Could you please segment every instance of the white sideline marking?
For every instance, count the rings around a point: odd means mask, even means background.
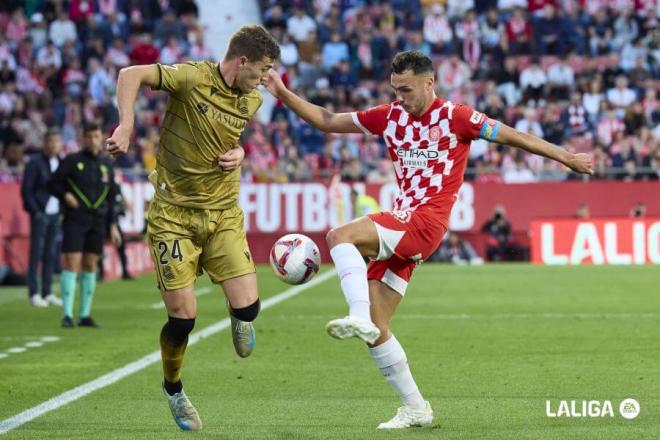
[[[6,358],[11,354],[15,354],[22,353],[26,351],[30,348],[37,348],[42,346],[48,342],[54,342],[60,340],[60,338],[56,336],[44,336],[35,341],[30,341],[25,344],[24,347],[13,347],[6,350],[5,353],[0,353],[0,359]]]
[[[196,291],[196,296],[198,297],[212,292],[214,290],[210,287],[204,287]],[[161,300],[160,302],[150,305],[151,310],[152,309],[162,309],[166,306],[164,304]]]
[[[41,337],[41,341],[46,342],[54,342],[60,340],[60,338],[56,336],[43,336],[45,337]]]
[[[57,409],[83,397],[95,391],[110,385],[159,361],[160,357],[160,351],[155,351],[137,360],[82,385],[61,394],[5,420],[0,421],[0,435],[4,434],[49,412]],[[297,295],[305,290],[323,282],[335,274],[334,269],[317,276],[308,283],[303,285],[293,287],[265,300],[261,304],[264,310]],[[192,334],[189,339],[188,346],[192,345],[230,326],[230,319],[226,318]]]

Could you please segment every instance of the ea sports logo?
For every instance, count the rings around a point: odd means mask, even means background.
[[[433,126],[432,128],[431,126],[429,133],[429,137],[431,141],[438,141],[440,137],[440,130],[438,126]]]
[[[637,400],[631,398],[627,398],[622,401],[619,407],[619,411],[622,417],[626,419],[634,419],[639,415],[640,411],[640,406]]]

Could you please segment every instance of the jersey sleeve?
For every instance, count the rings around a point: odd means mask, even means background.
[[[170,65],[156,64],[158,71],[158,85],[153,89],[181,95],[185,95],[197,85],[201,80],[201,73],[195,63],[186,63]]]
[[[390,109],[390,104],[384,104],[379,106],[368,109],[364,111],[355,112],[351,113],[353,121],[360,130],[366,134],[373,135],[382,135],[387,126],[387,119]]]
[[[456,104],[453,109],[450,121],[450,130],[458,137],[464,140],[469,141],[475,140],[480,137],[480,134],[484,125],[490,119],[484,114],[479,112],[468,106],[460,104]]]

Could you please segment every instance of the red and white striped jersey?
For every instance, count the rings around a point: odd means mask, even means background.
[[[490,120],[483,114],[469,107],[436,98],[430,108],[419,118],[406,112],[398,102],[378,106],[364,111],[352,113],[353,121],[364,133],[383,136],[386,144],[389,156],[394,165],[400,192],[395,204],[395,210],[431,210],[434,218],[447,227],[450,213],[463,180],[471,141],[477,138],[485,122],[492,126],[496,122]]]

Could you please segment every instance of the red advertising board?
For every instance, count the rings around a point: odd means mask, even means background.
[[[528,231],[532,220],[539,217],[573,217],[579,204],[586,203],[594,217],[625,217],[637,201],[646,204],[648,215],[660,215],[660,184],[656,182],[566,182],[527,184],[498,184],[465,182],[461,188],[450,218],[450,230],[477,232],[491,215],[496,205],[502,205],[515,231]],[[343,206],[339,210],[336,204],[330,202],[329,190],[324,184],[243,184],[241,193],[240,203],[245,213],[247,233],[287,233],[293,231],[308,233],[322,232],[339,223],[338,212],[344,212],[344,221],[353,217],[350,202],[350,190],[355,187],[374,197],[380,204],[382,210],[391,210],[399,189],[395,183],[382,185],[342,184],[341,189]]]
[[[483,239],[479,232],[482,225],[491,215],[496,205],[504,207],[515,234],[526,239],[532,220],[539,218],[572,218],[579,204],[585,203],[589,206],[592,218],[627,217],[632,207],[638,202],[645,203],[648,216],[660,216],[660,184],[656,182],[633,182],[600,181],[596,182],[563,182],[528,184],[465,183],[460,190],[450,218],[450,228],[462,232],[480,250]],[[353,217],[349,193],[353,187],[373,196],[380,204],[382,210],[391,210],[399,189],[395,183],[380,185],[343,183],[332,190],[323,183],[251,184],[242,184],[239,202],[245,213],[245,225],[255,261],[260,263],[266,262],[270,246],[278,236],[291,232],[303,232],[318,242],[325,260],[329,260],[322,238],[328,229]],[[29,236],[29,218],[22,207],[19,184],[0,184],[2,199],[0,206],[0,238],[5,246],[0,251],[0,264],[7,262],[13,266],[23,267],[27,258],[26,242]],[[129,205],[126,215],[119,222],[126,234],[138,234],[144,231],[146,202],[153,197],[153,186],[146,181],[122,184],[122,192]]]
[[[533,263],[554,265],[609,264],[627,265],[638,264],[660,264],[660,216],[651,218],[606,218],[589,220],[569,219],[546,219],[533,221],[531,225],[531,258]]]

